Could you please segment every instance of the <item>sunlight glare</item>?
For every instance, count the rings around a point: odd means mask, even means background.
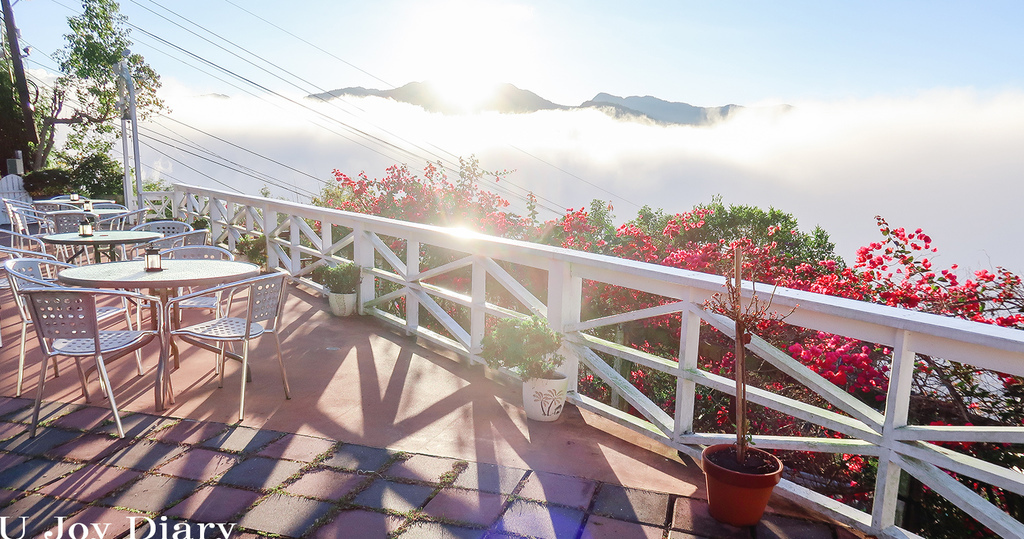
[[[445,101],[466,111],[493,96],[494,90],[499,83],[512,82],[530,69],[530,63],[534,60],[535,40],[529,37],[526,27],[533,17],[532,7],[496,0],[474,1],[451,0],[444,2],[409,8],[403,48],[421,73],[420,80],[430,80]]]

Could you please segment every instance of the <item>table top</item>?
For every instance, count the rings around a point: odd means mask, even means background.
[[[47,243],[65,245],[115,245],[122,244],[143,243],[162,238],[162,234],[154,232],[140,231],[103,230],[97,231],[91,236],[82,236],[75,232],[62,233],[43,236],[39,239]]]
[[[147,272],[143,261],[139,260],[95,264],[64,269],[58,273],[58,281],[65,284],[90,287],[107,288],[175,288],[185,286],[209,286],[257,276],[260,272],[260,267],[249,263],[223,260],[175,260],[163,259],[162,263],[163,271]]]

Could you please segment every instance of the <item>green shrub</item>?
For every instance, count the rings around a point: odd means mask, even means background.
[[[350,262],[333,265],[317,267],[312,273],[312,279],[316,282],[323,285],[329,292],[346,294],[355,293],[361,278],[360,268],[355,264]]]
[[[537,378],[549,378],[563,362],[565,358],[556,352],[561,347],[562,336],[550,328],[545,319],[535,316],[527,319],[515,318],[497,319],[492,330],[483,338],[481,355],[492,368],[507,368],[517,371],[526,380]]]

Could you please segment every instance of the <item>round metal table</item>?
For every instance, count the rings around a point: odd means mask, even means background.
[[[101,246],[108,246],[107,258],[112,261],[116,259],[115,245],[134,244],[146,243],[153,240],[162,238],[163,235],[155,232],[139,231],[128,231],[113,230],[109,231],[96,231],[90,236],[82,236],[75,232],[46,235],[40,238],[43,242],[61,245],[73,245],[83,247],[67,260],[71,262],[85,251],[85,247],[91,246],[95,247],[95,260],[98,264],[101,260]]]
[[[89,265],[63,269],[57,274],[58,281],[64,284],[97,288],[121,288],[132,289],[147,288],[164,302],[179,288],[211,286],[260,275],[260,267],[251,263],[222,260],[181,260],[165,259],[161,261],[163,271],[146,272],[144,261],[138,260]],[[161,330],[161,350],[155,387],[156,410],[162,410],[166,380],[166,364],[170,355],[169,345],[170,317],[165,317],[164,326]]]

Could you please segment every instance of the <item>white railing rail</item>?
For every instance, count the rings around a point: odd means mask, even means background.
[[[728,319],[704,309],[705,301],[724,290],[722,277],[588,253],[187,185],[174,185],[174,192],[153,198],[183,219],[209,218],[214,241],[232,247],[241,234],[262,234],[268,244],[268,266],[318,288],[308,277],[314,267],[350,258],[362,268],[359,311],[478,361],[487,316],[539,314],[565,336],[563,372],[569,376],[572,402],[698,459],[701,446],[734,440],[734,435],[694,432],[695,395],[698,384],[732,395],[734,382],[698,368],[699,333],[702,321],[731,337],[733,330]],[[895,525],[900,472],[907,472],[1002,537],[1024,537],[1024,525],[949,475],[953,472],[1024,496],[1024,473],[992,464],[927,441],[1024,443],[1024,427],[935,427],[908,424],[912,374],[917,353],[1024,377],[1024,332],[951,318],[787,289],[776,289],[773,304],[782,312],[797,308],[786,320],[788,324],[888,346],[893,350],[885,412],[876,411],[755,335],[748,348],[828,401],[842,413],[815,407],[751,386],[747,397],[753,402],[843,434],[843,438],[753,436],[759,448],[865,455],[879,459],[872,513],[861,511],[784,479],[777,492],[865,532],[896,537],[912,535]],[[667,359],[594,336],[594,329],[680,312],[683,324],[677,358]],[[669,298],[665,305],[582,321],[583,282],[594,281]],[[602,355],[655,369],[676,378],[676,412],[670,416],[620,374]],[[575,380],[584,365],[641,414],[643,419],[577,393]],[[426,267],[420,256],[425,246],[449,250],[462,256],[439,267]],[[532,291],[509,271],[510,266],[547,274],[543,291]],[[487,301],[496,285],[522,305],[514,310]],[[459,275],[467,284],[456,291],[436,284],[444,275]],[[419,323],[420,312],[429,313],[444,330],[432,330]],[[454,306],[468,315],[463,326],[444,308]],[[391,291],[377,296],[378,283],[391,283]],[[388,306],[403,300],[405,316]],[[744,297],[750,297],[751,286],[745,282]]]

